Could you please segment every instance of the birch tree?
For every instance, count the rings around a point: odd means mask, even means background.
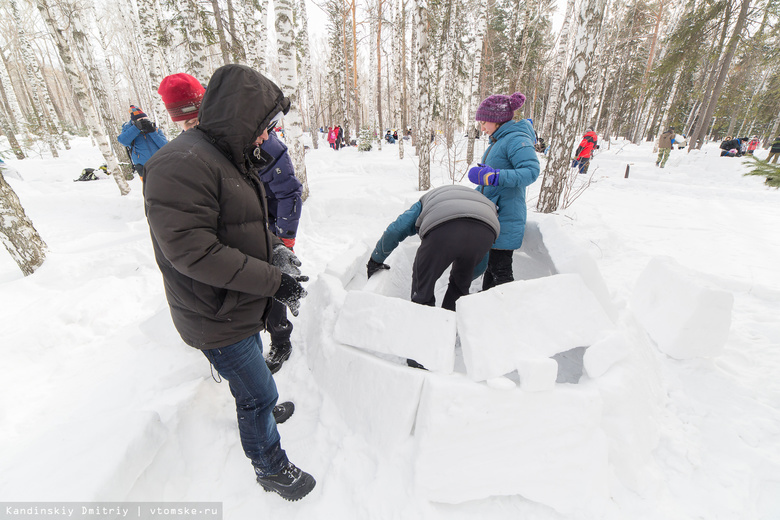
[[[551,138],[552,146],[543,177],[541,189],[536,209],[544,213],[551,213],[558,209],[561,197],[571,171],[569,164],[571,155],[578,138],[577,126],[587,101],[586,78],[595,49],[602,23],[603,13],[607,0],[583,0],[579,11],[578,24],[574,47],[575,53],[568,68],[565,86],[562,95],[563,109],[554,124]]]
[[[53,157],[59,157],[54,136],[61,133],[43,80],[41,71],[23,26],[16,0],[8,0],[12,16],[17,28],[17,35],[20,49],[30,88],[32,99],[32,108],[39,123],[42,135],[48,144]]]
[[[397,0],[396,5],[394,27],[395,25],[395,34],[392,40],[392,48],[394,72],[394,81],[397,87],[393,90],[395,98],[395,110],[394,119],[396,125],[402,124],[399,133],[398,143],[399,159],[404,159],[404,135],[406,130],[403,126],[401,113],[402,109],[402,98],[403,90],[401,87],[403,81],[402,67],[404,67],[405,59],[400,50],[400,45],[404,36],[403,18],[402,11],[405,9],[404,4],[404,0]]]
[[[26,122],[22,114],[11,80],[10,76],[5,65],[5,59],[0,55],[0,82],[2,86],[4,99],[9,108],[9,117],[2,117],[2,128],[3,132],[8,138],[12,149],[17,159],[21,160],[27,158],[15,135],[20,132],[24,140],[28,135]],[[16,120],[16,126],[12,121]]]
[[[102,112],[107,114],[106,97],[99,83],[99,76],[88,43],[87,35],[84,31],[84,25],[78,12],[71,12],[68,38],[61,24],[62,15],[57,16],[57,12],[50,7],[47,0],[36,0],[36,4],[55,43],[75,96],[87,113],[88,125],[94,140],[97,144],[107,166],[109,172],[116,182],[122,195],[128,194],[130,190],[109,142],[109,138],[101,121],[99,109],[95,107],[89,94],[91,88],[104,103]],[[79,65],[86,70],[87,84],[83,81],[79,69]],[[72,48],[81,61],[80,65],[73,59]]]
[[[158,22],[162,17],[154,0],[136,0],[138,8],[140,32],[144,50],[144,62],[150,84],[151,90],[156,91],[163,78],[163,74],[157,50],[158,46],[156,35]],[[167,113],[160,96],[152,95],[153,102],[152,109],[157,125],[167,126]]]
[[[553,70],[552,81],[548,92],[549,94],[548,102],[542,127],[541,135],[550,142],[549,137],[560,105],[561,85],[566,69],[566,59],[568,50],[570,35],[570,22],[574,12],[575,0],[568,0],[565,14],[559,37],[555,64]]]
[[[34,227],[32,222],[27,216],[17,195],[0,172],[0,240],[26,277],[31,274],[44,263],[46,253],[46,245]]]
[[[431,104],[432,100],[429,70],[429,26],[427,18],[428,14],[427,0],[416,0],[416,26],[415,30],[417,35],[418,101],[418,142],[417,146],[419,163],[418,180],[418,190],[423,191],[430,189],[430,150],[431,142],[430,137],[431,131],[430,122]]]
[[[305,152],[301,138],[303,133],[300,112],[299,100],[297,86],[297,69],[296,50],[294,45],[295,37],[295,29],[292,16],[293,8],[292,0],[275,0],[275,27],[277,35],[277,45],[280,75],[280,88],[290,100],[291,104],[289,112],[285,117],[285,125],[286,135],[290,142],[291,157],[296,176],[303,185],[303,192],[302,197],[305,201],[309,192],[305,160]]]
[[[311,65],[311,57],[309,41],[308,22],[308,17],[306,9],[306,0],[300,0],[299,4],[300,22],[300,30],[301,34],[299,51],[302,57],[303,67],[303,86],[306,90],[307,105],[309,121],[309,127],[313,148],[318,150],[318,145],[319,139],[317,125],[317,111],[313,87],[313,79]]]
[[[468,118],[466,124],[468,131],[467,155],[466,158],[467,164],[471,165],[474,161],[474,146],[476,137],[479,135],[479,127],[475,120],[476,111],[480,102],[480,84],[483,44],[487,28],[487,6],[485,0],[478,0],[476,3],[476,13],[477,17],[472,44],[472,54],[474,58],[472,65],[470,83],[470,91],[468,105]]]

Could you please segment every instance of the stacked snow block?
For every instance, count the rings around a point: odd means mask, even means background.
[[[713,357],[720,353],[727,340],[731,322],[733,294],[713,287],[701,275],[680,265],[671,258],[654,257],[638,279],[631,301],[632,311],[662,352],[676,359],[688,359],[696,357]]]
[[[588,346],[613,329],[614,325],[580,275],[564,274],[535,280],[510,282],[481,293],[462,298],[457,303],[458,332],[463,350],[464,360],[469,377],[476,381],[497,377],[515,371],[525,358],[546,358],[577,347]],[[512,309],[512,319],[496,319],[506,313],[506,309]],[[551,300],[557,303],[556,308],[548,308]],[[528,369],[529,363],[524,363],[524,369]],[[552,382],[557,374],[552,373]]]
[[[335,327],[334,337],[339,342],[366,350],[397,356],[403,359],[413,359],[430,370],[451,374],[454,368],[456,331],[455,316],[452,312],[436,307],[421,306],[409,301],[361,291],[351,291],[347,295]]]
[[[366,280],[364,265],[370,251],[363,252],[358,260],[344,259],[311,284],[304,306],[316,308],[316,319],[307,320],[304,331],[308,365],[324,394],[356,432],[382,449],[397,449],[410,441],[415,449],[415,485],[421,494],[434,502],[455,503],[503,495],[520,495],[572,518],[585,512],[597,517],[607,504],[615,470],[639,493],[656,445],[654,403],[660,399],[652,357],[641,355],[648,346],[617,330],[613,317],[614,309],[597,266],[551,219],[529,220],[524,247],[514,255],[529,269],[517,270],[527,278],[459,299],[456,313],[408,302],[411,267],[419,240],[407,240],[386,260],[392,268]],[[588,384],[560,384],[561,366],[555,359],[578,363]],[[406,367],[407,357],[427,367],[427,371]],[[619,415],[607,415],[601,406],[607,399]],[[634,409],[619,403],[629,394]],[[548,249],[545,240],[552,240],[557,246]],[[648,403],[637,410],[636,402]]]

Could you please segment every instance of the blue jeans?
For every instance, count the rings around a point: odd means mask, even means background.
[[[245,454],[252,462],[259,477],[278,473],[288,462],[286,454],[281,447],[280,438],[272,412],[278,398],[276,385],[262,355],[262,343],[259,333],[226,347],[202,351],[222,378],[228,381],[230,390],[235,399],[240,437]]]

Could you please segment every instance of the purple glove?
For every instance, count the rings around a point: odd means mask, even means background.
[[[476,167],[473,167],[469,170],[468,175],[470,181],[475,184],[483,185],[498,186],[499,170],[493,168],[479,163]]]

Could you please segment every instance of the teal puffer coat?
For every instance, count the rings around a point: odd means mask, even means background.
[[[500,170],[498,182],[498,186],[482,186],[476,187],[497,206],[500,225],[500,233],[492,247],[494,249],[514,250],[520,248],[523,239],[527,214],[526,205],[526,187],[536,181],[540,172],[540,164],[534,147],[535,141],[535,131],[528,120],[506,122],[495,131],[490,138],[491,143],[482,158],[482,163],[493,168]]]

